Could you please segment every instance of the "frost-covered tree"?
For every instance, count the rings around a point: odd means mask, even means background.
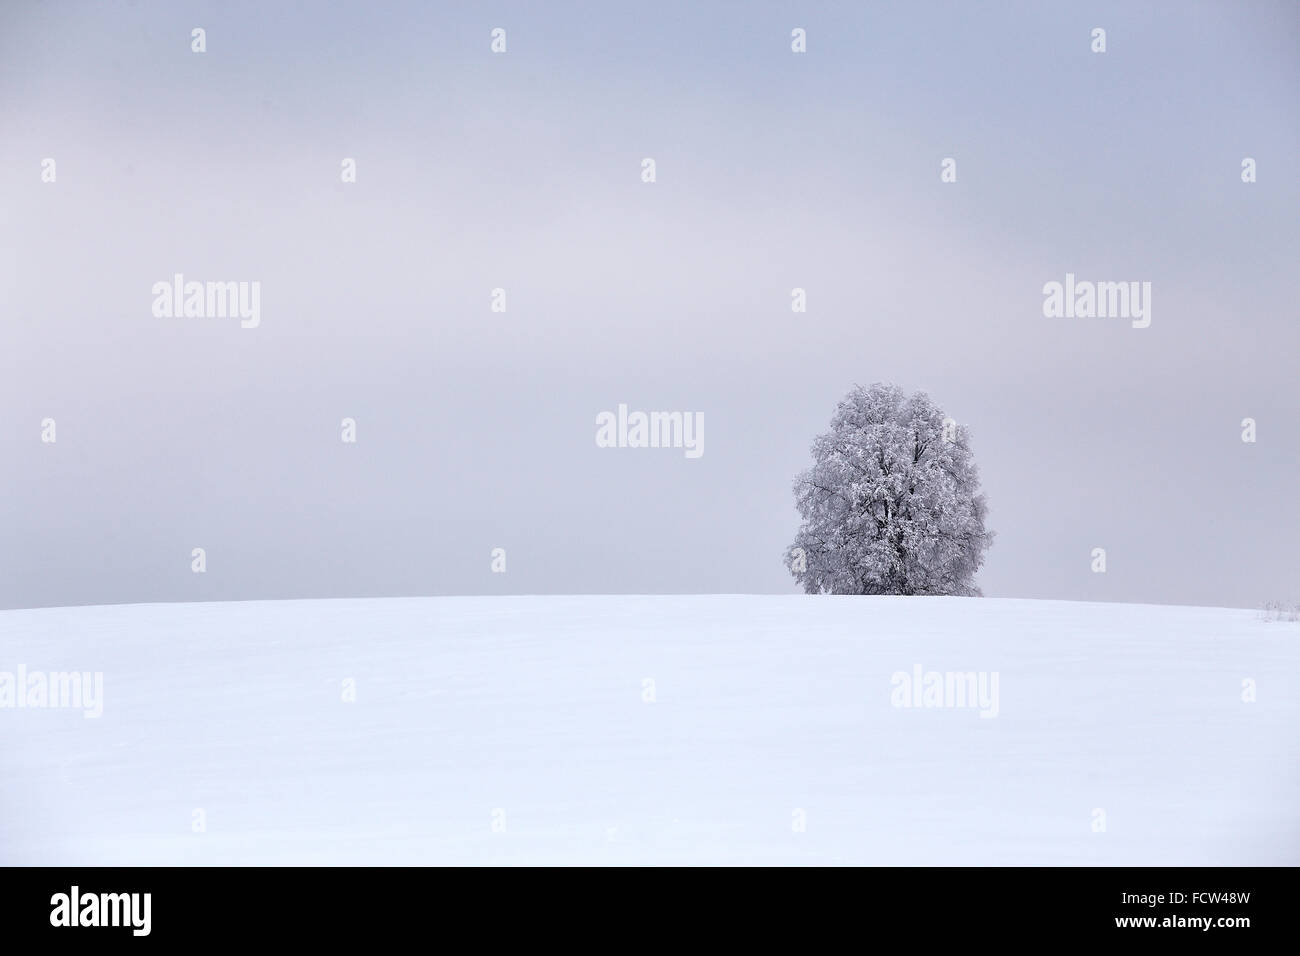
[[[966,434],[922,392],[908,396],[897,386],[877,384],[867,387],[857,386],[838,404],[828,432],[817,437],[812,445],[813,467],[796,477],[794,492],[802,523],[786,558],[787,566],[806,593],[929,595],[979,595],[974,579],[994,534],[985,529],[986,504]]]

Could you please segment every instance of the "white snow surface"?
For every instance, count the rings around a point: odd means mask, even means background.
[[[994,599],[711,595],[458,597],[103,606],[0,611],[0,671],[103,671],[103,715],[95,720],[74,709],[0,709],[0,864],[1090,864],[1300,864],[1300,624],[1266,622],[1249,610]],[[998,716],[983,719],[975,708],[896,708],[891,676],[919,666],[926,671],[998,672]],[[343,701],[344,680],[355,680],[356,702]],[[1257,701],[1242,700],[1246,679],[1255,681]]]

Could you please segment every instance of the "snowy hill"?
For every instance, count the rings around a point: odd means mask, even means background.
[[[980,599],[745,596],[440,597],[436,598],[114,606],[0,612],[0,674],[67,672],[103,672],[102,717],[36,705],[0,708],[0,864],[449,863],[1300,864],[1300,624],[1266,623],[1244,610]]]

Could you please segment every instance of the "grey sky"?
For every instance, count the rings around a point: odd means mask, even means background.
[[[1300,383],[1296,370],[1300,243],[1300,5],[1280,4],[696,4],[254,4],[5,4],[0,18],[0,606],[469,592],[792,592],[781,558],[797,527],[790,486],[839,397],[855,382],[890,381],[927,391],[970,431],[998,537],[979,581],[990,596],[1241,605],[1300,598]],[[595,416],[619,406],[704,413],[705,454],[595,447]],[[1152,282],[1152,323],[1043,317],[1041,287],[1065,277]],[[153,317],[151,285],[180,272],[190,279],[261,281],[261,321]],[[507,29],[508,54],[489,53],[491,28]],[[1092,548],[1107,548],[1107,574],[1090,573]],[[958,182],[939,183],[942,158],[957,159]],[[191,548],[206,548],[208,572],[190,573]],[[791,313],[791,288],[807,289],[808,313]],[[340,183],[342,158],[356,157],[358,182]],[[341,418],[357,420],[357,444],[340,442]],[[792,28],[807,29],[808,53],[790,52]],[[1091,28],[1107,29],[1107,53],[1090,52]],[[1241,159],[1257,159],[1258,183],[1241,183]],[[194,26],[207,29],[207,53],[189,52]],[[657,183],[640,182],[641,158],[656,159]],[[493,547],[507,549],[507,573],[490,572]],[[508,312],[489,311],[494,287],[507,289]],[[1258,421],[1258,442],[1241,442],[1242,418]],[[40,182],[43,158],[57,160],[57,183]],[[57,443],[40,442],[44,418],[57,420]]]

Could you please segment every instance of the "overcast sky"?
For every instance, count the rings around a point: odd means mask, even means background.
[[[1268,599],[1300,601],[1300,268],[1300,8],[1296,4],[788,3],[363,3],[8,3],[0,17],[0,606],[509,592],[794,592],[781,558],[798,525],[790,485],[846,389],[880,380],[925,390],[970,431],[997,538],[979,580],[988,596],[1255,606]],[[1042,287],[1070,272],[1082,280],[1151,282],[1151,326],[1138,330],[1123,318],[1045,318]],[[618,407],[702,413],[704,452],[596,447],[595,416]],[[260,320],[155,317],[152,287],[179,272],[188,280],[261,282]],[[807,289],[807,313],[791,312],[792,288]],[[205,28],[207,52],[191,53],[191,28]],[[490,52],[494,27],[506,29],[507,53]],[[807,53],[791,52],[792,29],[807,30]],[[356,419],[356,444],[341,441],[341,419]],[[1107,573],[1090,570],[1095,547],[1107,549]],[[1241,182],[1244,157],[1256,159],[1257,183]],[[1092,53],[1092,28],[1106,29],[1106,53]],[[357,182],[341,182],[343,158],[356,159]],[[191,572],[193,548],[206,549],[207,572]],[[956,159],[957,182],[939,181],[946,157]],[[491,311],[492,289],[506,289],[506,312]],[[1257,442],[1241,441],[1245,417],[1257,420]],[[506,574],[490,569],[496,547],[506,549]],[[655,159],[656,182],[642,182],[642,159]]]

